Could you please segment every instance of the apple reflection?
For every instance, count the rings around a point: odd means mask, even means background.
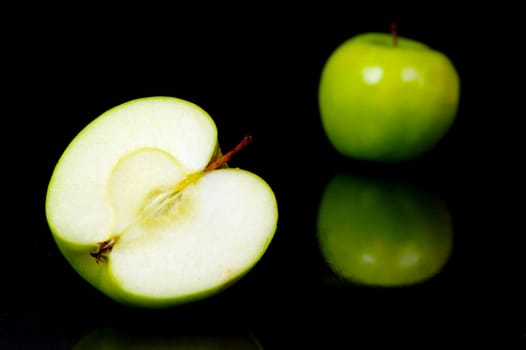
[[[450,212],[445,200],[436,193],[399,181],[370,178],[340,172],[330,180],[322,196],[318,211],[317,232],[320,251],[333,272],[344,279],[357,284],[386,287],[411,285],[425,281],[441,271],[451,254],[453,241],[453,231]]]
[[[214,332],[210,333],[198,332],[181,333],[176,330],[151,331],[147,330],[142,330],[132,327],[130,330],[125,327],[108,327],[95,330],[82,338],[73,348],[73,350],[96,349],[118,350],[122,349],[131,350],[200,350],[261,350],[263,349],[256,338],[252,334],[236,333],[232,332],[220,333]]]

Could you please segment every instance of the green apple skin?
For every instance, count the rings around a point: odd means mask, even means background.
[[[407,183],[354,176],[347,173],[339,173],[330,180],[321,199],[318,215],[318,238],[320,250],[328,265],[336,275],[353,284],[386,287],[410,285],[422,282],[437,274],[447,262],[451,253],[453,244],[453,231],[450,213],[446,203],[438,194],[422,190]]]
[[[345,156],[362,160],[384,162],[400,162],[418,157],[435,147],[451,127],[457,115],[460,93],[460,79],[452,61],[442,53],[411,39],[399,37],[395,47],[392,35],[383,33],[365,33],[353,37],[344,42],[331,54],[323,67],[319,84],[318,97],[321,121],[328,140],[339,153]]]

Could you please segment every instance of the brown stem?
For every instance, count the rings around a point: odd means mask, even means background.
[[[241,150],[245,148],[248,144],[252,142],[253,140],[252,136],[248,135],[242,139],[240,143],[236,145],[233,149],[223,155],[219,158],[209,163],[205,169],[204,170],[205,172],[217,169],[219,168],[231,159],[233,155],[237,153]]]
[[[396,22],[392,22],[390,25],[390,29],[392,36],[393,42],[393,46],[396,47],[397,47],[398,43],[398,33],[397,26]]]

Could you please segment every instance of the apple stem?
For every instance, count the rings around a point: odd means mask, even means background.
[[[397,47],[398,43],[398,33],[397,26],[396,22],[392,22],[390,25],[390,29],[392,36],[393,42],[393,46],[396,47]]]
[[[217,169],[219,168],[231,159],[233,155],[237,153],[241,150],[245,148],[248,144],[252,142],[253,140],[252,136],[248,135],[247,135],[231,150],[220,157],[209,163],[205,169],[204,170],[205,172]]]

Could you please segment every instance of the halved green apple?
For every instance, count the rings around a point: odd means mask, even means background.
[[[109,110],[96,119],[77,135],[67,148],[55,167],[48,189],[46,201],[46,217],[58,247],[75,270],[90,283],[113,299],[126,304],[148,307],[168,306],[204,298],[221,290],[238,280],[258,262],[271,242],[277,226],[278,213],[275,195],[269,185],[259,176],[244,170],[226,167],[226,162],[236,149],[222,156],[219,150],[215,123],[207,113],[195,104],[173,97],[151,97],[133,100]]]

